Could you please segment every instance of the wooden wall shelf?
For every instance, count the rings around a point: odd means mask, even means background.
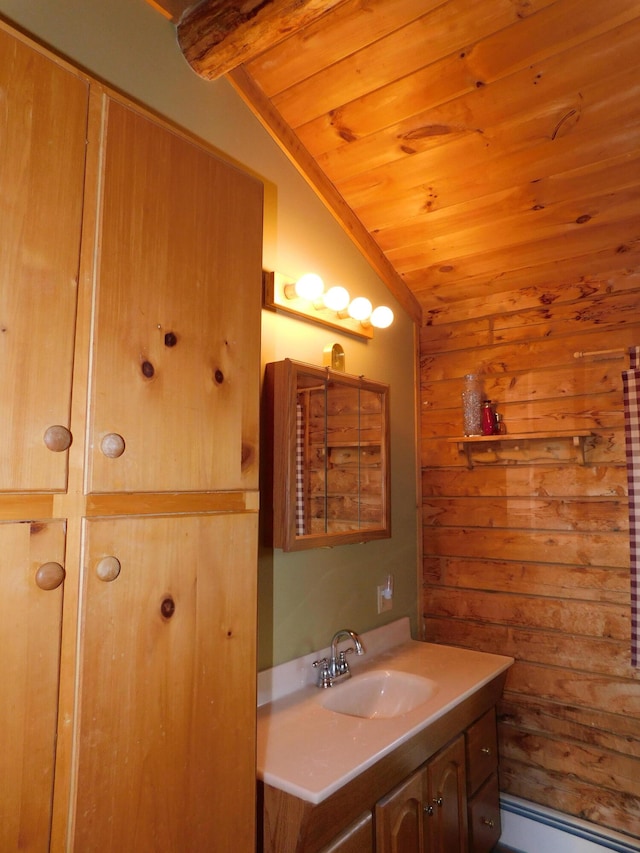
[[[450,443],[456,443],[460,451],[466,453],[469,469],[474,467],[471,450],[473,445],[488,443],[518,443],[562,438],[571,439],[574,446],[580,449],[580,464],[585,465],[584,446],[584,439],[592,434],[591,430],[575,431],[577,430],[567,431],[558,430],[533,433],[516,433],[508,434],[453,437],[446,440]]]

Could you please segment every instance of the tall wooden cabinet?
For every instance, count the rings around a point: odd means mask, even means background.
[[[0,24],[0,86],[4,99],[0,119],[0,208],[3,226],[0,236],[0,568],[5,584],[0,625],[3,652],[0,721],[9,743],[0,755],[0,849],[100,851],[253,850],[255,843],[255,652],[262,186],[188,137]]]

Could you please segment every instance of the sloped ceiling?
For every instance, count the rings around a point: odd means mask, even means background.
[[[240,16],[243,29],[212,35],[211,14],[224,6],[246,11],[251,4],[208,0],[184,12],[182,0],[155,0],[173,15],[185,56],[204,78],[225,73],[337,216],[408,311],[424,322],[436,322],[449,303],[467,300],[477,307],[487,295],[526,287],[539,290],[590,278],[611,269],[637,266],[640,256],[640,3],[627,0],[337,0],[272,0]],[[257,31],[254,25],[265,7],[271,19]]]

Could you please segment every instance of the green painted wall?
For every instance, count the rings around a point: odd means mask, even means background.
[[[320,273],[327,283],[341,283],[370,297],[375,304],[389,304],[397,315],[394,325],[366,343],[311,324],[263,312],[263,363],[287,357],[321,365],[324,345],[336,340],[345,349],[347,371],[391,384],[392,538],[386,541],[290,554],[261,547],[259,563],[259,666],[265,668],[327,645],[334,631],[344,626],[362,632],[404,615],[410,616],[415,635],[417,622],[417,543],[414,327],[347,236],[225,80],[209,82],[200,79],[185,62],[177,46],[174,27],[143,0],[0,0],[0,15],[113,86],[191,131],[265,182],[265,230],[264,267],[295,276],[310,269]],[[380,617],[376,611],[376,587],[390,571],[395,575],[394,609]]]

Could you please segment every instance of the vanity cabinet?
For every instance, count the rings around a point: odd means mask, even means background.
[[[376,805],[376,853],[467,853],[467,830],[465,756],[464,737],[459,736],[396,789]]]
[[[388,385],[359,377],[286,359],[266,366],[264,391],[266,443],[269,449],[269,479],[272,491],[272,523],[265,526],[273,531],[273,547],[292,551],[386,538],[390,536],[389,392]]]
[[[413,736],[319,803],[312,804],[264,783],[259,783],[261,807],[259,817],[261,832],[259,853],[352,853],[447,853],[488,853],[500,836],[495,723],[495,706],[503,691],[506,673],[501,673],[450,711]],[[363,815],[373,817],[373,837],[365,836],[358,847],[339,846]]]
[[[185,133],[127,100],[0,21],[1,140],[0,189],[3,229],[0,238],[0,350],[5,368],[0,377],[0,570],[5,581],[0,637],[3,648],[0,717],[7,744],[0,755],[0,850],[116,853],[122,850],[233,850],[250,853],[255,849],[255,677],[262,200],[261,182],[220,159]]]

